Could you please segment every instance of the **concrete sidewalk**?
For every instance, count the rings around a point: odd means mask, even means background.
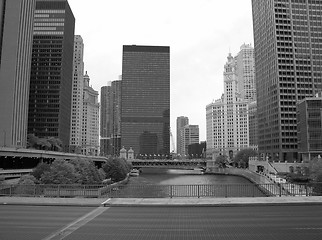
[[[125,206],[129,207],[140,206],[191,206],[189,207],[198,206],[215,206],[219,207],[224,206],[237,206],[280,205],[322,204],[322,196],[298,197],[258,197],[252,198],[248,197],[242,198],[115,198],[111,199],[97,198],[56,198],[34,197],[6,197],[0,196],[0,205],[19,205],[50,206],[82,206],[87,207],[110,206]]]

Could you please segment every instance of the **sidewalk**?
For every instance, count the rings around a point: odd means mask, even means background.
[[[115,198],[111,199],[97,198],[55,198],[33,197],[0,197],[0,205],[22,205],[45,206],[80,206],[93,207],[104,206],[108,207],[113,206],[122,206],[127,207],[142,206],[177,206],[175,207],[184,206],[195,207],[204,206],[215,206],[219,207],[226,206],[247,206],[270,205],[300,205],[304,204],[308,205],[313,204],[322,204],[322,196],[298,197],[277,197],[235,198]]]

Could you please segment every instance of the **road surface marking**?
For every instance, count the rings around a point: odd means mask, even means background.
[[[108,207],[104,207],[102,206],[97,208],[85,215],[77,219],[76,220],[65,227],[59,230],[45,238],[42,240],[49,240],[62,239],[69,235],[78,229],[86,224],[90,221],[98,216],[108,209],[110,208]]]
[[[107,200],[101,203],[104,207],[106,203],[107,204],[111,199],[112,198],[108,198]]]

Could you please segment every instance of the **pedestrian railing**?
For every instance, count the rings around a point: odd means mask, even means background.
[[[4,184],[0,185],[0,196],[28,196],[51,197],[88,197],[97,198],[101,197],[120,198],[164,198],[187,197],[255,197],[278,196],[322,196],[322,183],[299,184],[287,183],[282,183],[278,184],[233,184],[211,185],[133,185],[129,184],[119,185],[55,185],[42,184],[26,185],[21,184],[7,185]]]

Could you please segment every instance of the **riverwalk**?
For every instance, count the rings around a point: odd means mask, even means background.
[[[57,198],[35,197],[6,197],[2,196],[0,199],[0,205],[17,205],[50,206],[82,206],[86,207],[90,206],[95,207],[103,206],[107,207],[120,206],[134,207],[139,206],[191,206],[212,206],[216,207],[231,206],[247,206],[270,205],[308,205],[317,204],[322,205],[322,196],[316,196],[276,197],[232,198],[110,198],[106,199],[102,198]]]

